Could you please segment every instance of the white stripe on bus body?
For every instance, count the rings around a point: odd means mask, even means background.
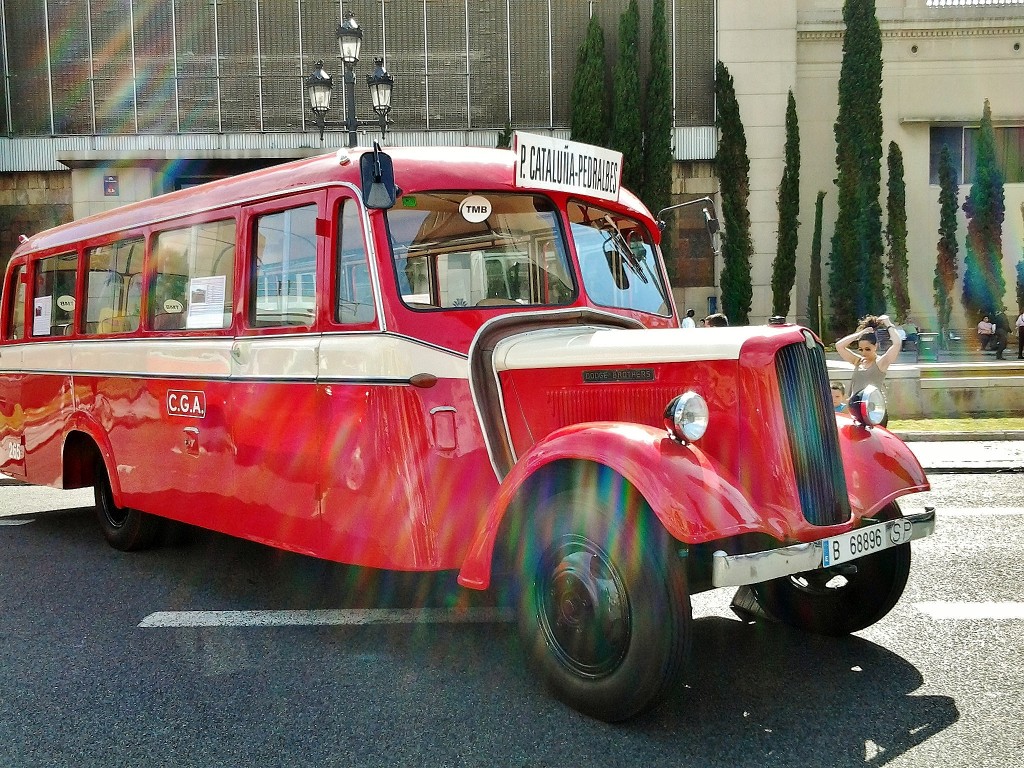
[[[377,333],[341,333],[337,334],[278,334],[270,336],[210,337],[96,339],[0,347],[0,370],[62,374],[213,379],[248,379],[358,381],[380,380],[389,383],[404,381],[417,374],[428,373],[440,379],[467,380],[469,375],[467,356],[395,334]]]

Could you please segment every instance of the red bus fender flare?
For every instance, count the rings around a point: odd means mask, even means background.
[[[670,534],[680,541],[691,543],[765,529],[765,517],[752,508],[743,494],[726,479],[729,475],[716,461],[701,451],[698,445],[683,445],[671,439],[665,430],[642,425],[613,422],[592,422],[574,425],[557,430],[536,444],[519,459],[504,481],[475,536],[459,574],[459,583],[469,588],[486,589],[490,584],[492,558],[497,535],[504,517],[524,486],[535,474],[554,462],[566,460],[585,461],[605,466],[623,476],[643,497]]]
[[[868,429],[843,416],[838,421],[840,448],[851,506],[855,510],[869,516],[898,497],[911,493],[930,490],[928,479],[916,456],[899,437],[882,428]]]
[[[106,468],[115,505],[121,506],[122,491],[110,441],[106,430],[93,418],[88,414],[82,411],[76,411],[69,419],[65,426],[65,430],[63,439],[65,448],[72,432],[83,433],[95,443]],[[66,460],[66,450],[62,450],[62,461]]]
[[[670,535],[683,543],[698,543],[757,531],[781,540],[787,539],[784,520],[770,510],[755,510],[737,484],[730,481],[732,473],[700,449],[699,444],[683,445],[668,437],[666,431],[643,425],[605,422],[572,425],[552,433],[522,456],[502,484],[472,542],[457,579],[465,588],[488,589],[495,544],[503,519],[525,485],[537,473],[554,462],[570,459],[603,465],[623,476],[644,498]],[[857,517],[870,516],[898,497],[931,488],[915,454],[897,437],[883,429],[866,429],[846,420],[839,423],[839,439],[851,508]]]

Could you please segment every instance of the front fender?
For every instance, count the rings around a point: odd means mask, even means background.
[[[459,582],[467,587],[486,589],[490,580],[490,566],[496,538],[503,519],[529,479],[547,465],[564,460],[585,461],[609,467],[630,482],[645,499],[668,532],[679,541],[696,543],[765,529],[765,520],[753,508],[739,489],[726,480],[727,472],[695,445],[682,445],[670,439],[665,431],[642,425],[607,422],[593,422],[574,425],[555,431],[532,447],[516,464],[504,480],[479,529],[460,572]],[[781,538],[782,530],[773,530]]]
[[[862,515],[870,515],[900,496],[915,492],[929,490],[930,486],[924,471],[915,455],[904,442],[887,430],[880,428],[867,429],[844,417],[839,417],[838,427],[840,448],[844,466],[848,493],[852,508]]]
[[[763,533],[780,541],[809,540],[848,528],[865,516],[870,516],[899,496],[929,489],[928,481],[917,459],[900,439],[883,429],[867,430],[843,419],[839,424],[840,447],[854,522],[829,528],[817,528],[804,521],[799,510],[757,510],[740,485],[731,481],[732,473],[695,445],[682,445],[668,437],[665,431],[643,425],[608,422],[596,422],[573,425],[551,433],[522,456],[504,480],[474,538],[459,575],[459,583],[470,588],[485,589],[489,586],[495,542],[503,519],[529,480],[546,466],[564,460],[592,462],[613,469],[635,487],[670,534],[682,543],[697,544],[749,533]]]

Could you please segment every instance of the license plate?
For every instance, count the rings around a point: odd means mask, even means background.
[[[911,538],[913,526],[909,520],[898,519],[864,527],[836,537],[832,537],[821,540],[822,546],[822,567],[829,567],[854,560],[867,555],[909,542]]]

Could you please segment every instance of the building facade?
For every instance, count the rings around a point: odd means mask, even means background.
[[[18,234],[211,178],[345,145],[347,136],[340,128],[341,74],[335,31],[342,11],[337,0],[0,0],[4,65],[0,96],[0,261],[10,253]],[[752,322],[764,321],[771,312],[771,271],[777,236],[777,189],[782,176],[787,93],[795,92],[801,135],[801,230],[790,320],[807,323],[808,269],[816,192],[826,191],[822,255],[827,276],[828,247],[836,214],[834,126],[843,35],[842,0],[665,0],[673,70],[674,202],[716,192],[713,63],[721,58],[734,78],[750,156],[750,209],[754,242]],[[609,64],[616,61],[618,22],[629,0],[344,0],[365,31],[356,82],[361,83],[374,57],[383,57],[396,82],[389,144],[494,147],[505,126],[568,137],[569,96],[578,49],[591,14],[603,24]],[[961,160],[961,203],[969,190],[974,129],[989,98],[1005,167],[1007,211],[1003,243],[1008,308],[1013,312],[1015,271],[1024,234],[1024,178],[1019,149],[1024,142],[1024,2],[1017,0],[875,0],[883,38],[883,145],[896,140],[905,156],[912,315],[921,326],[933,326],[932,289],[938,228],[937,146],[951,146]],[[670,224],[677,303],[704,312],[717,297],[719,272],[697,218],[685,212]],[[302,86],[318,58],[334,76],[336,95],[322,145]],[[652,0],[640,0],[642,72],[646,67]],[[366,92],[357,91],[360,119],[373,118]],[[376,138],[372,130],[359,135],[362,146]],[[960,213],[961,254],[966,223]]]

